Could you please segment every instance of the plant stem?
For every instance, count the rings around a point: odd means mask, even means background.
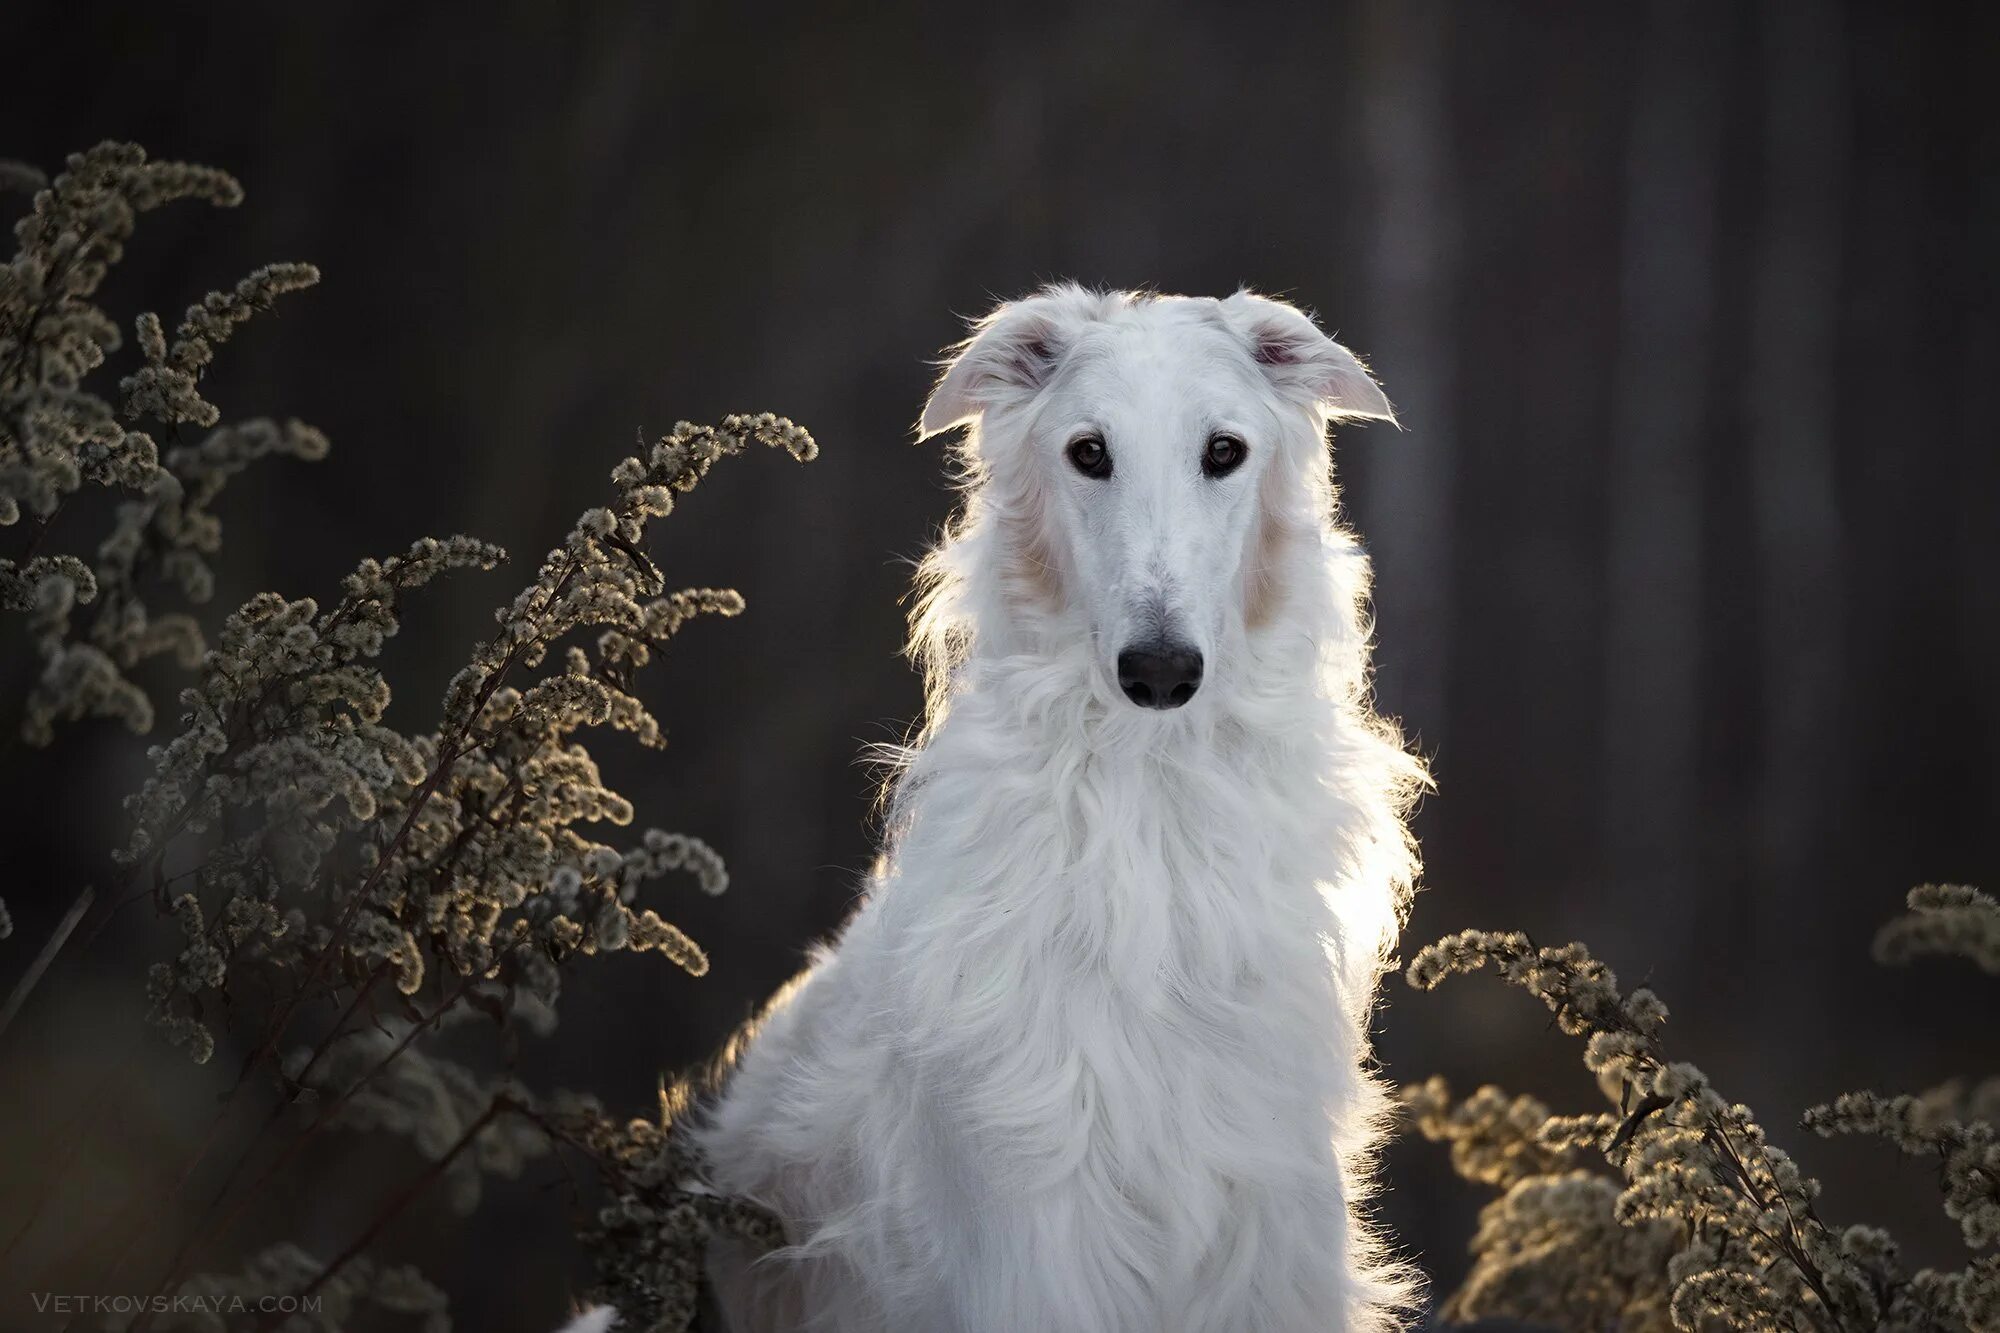
[[[392,1198],[361,1233],[295,1295],[300,1304],[318,1291],[366,1248],[386,1226],[396,1218],[440,1176],[458,1156],[468,1148],[487,1125],[514,1105],[511,1099],[502,1096],[496,1098],[479,1117],[470,1124],[452,1146]],[[265,1315],[258,1325],[259,1330],[270,1329],[277,1314]],[[136,1333],[140,1326],[136,1321],[127,1333]]]
[[[292,1102],[288,1096],[278,1101],[236,1159],[169,1263],[168,1274],[162,1285],[167,1288],[183,1270],[184,1263],[197,1243],[205,1236],[209,1221],[269,1132],[282,1118]],[[291,1079],[300,1085],[341,1033],[347,1022],[387,971],[387,963],[374,970],[312,1052],[306,1065]],[[306,1133],[316,1132],[323,1114]],[[186,1182],[185,1174],[168,1199]],[[379,1064],[370,1076],[383,1067]],[[268,1178],[269,1171],[258,1183]]]
[[[476,978],[469,976],[426,1017],[412,1025],[398,1043],[357,1080],[321,1108],[313,1120],[263,1169],[252,1183],[220,1217],[198,1224],[192,1236],[177,1251],[165,1275],[153,1290],[153,1295],[171,1294],[178,1282],[185,1278],[188,1263],[200,1245],[225,1231],[262,1192],[272,1179],[316,1137],[350,1099],[408,1049],[417,1037],[444,1016],[463,996]],[[130,1325],[134,1333],[145,1325],[146,1314]],[[210,1214],[227,1189],[227,1184],[207,1210]]]
[[[79,894],[32,963],[11,991],[5,1004],[0,1010],[0,1036],[5,1032],[88,910],[95,897],[95,890],[87,885]]]

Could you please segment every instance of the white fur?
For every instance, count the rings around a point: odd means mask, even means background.
[[[931,686],[926,724],[893,783],[887,845],[855,915],[738,1043],[723,1087],[695,1130],[720,1188],[758,1198],[784,1217],[794,1245],[753,1266],[720,1251],[710,1267],[737,1326],[938,1333],[1376,1330],[1393,1324],[1408,1278],[1379,1252],[1358,1208],[1383,1097],[1368,1074],[1367,1019],[1415,869],[1402,818],[1424,775],[1367,703],[1366,561],[1337,520],[1324,432],[1329,417],[1390,414],[1364,369],[1294,308],[1245,293],[1220,301],[1054,287],[993,312],[958,351],[924,415],[925,434],[967,423],[965,509],[924,564],[912,645]],[[1137,708],[1120,693],[1113,664],[1130,637],[1167,628],[1200,648],[1207,672],[1193,701],[1174,712]],[[1110,479],[1083,477],[1063,453],[1081,431],[1101,433],[1114,460]],[[1217,429],[1246,441],[1249,459],[1228,477],[1204,476],[1200,454]]]

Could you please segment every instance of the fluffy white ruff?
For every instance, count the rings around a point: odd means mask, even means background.
[[[718,1252],[710,1270],[738,1329],[917,1330],[926,1333],[1375,1330],[1388,1326],[1408,1294],[1406,1273],[1384,1260],[1358,1208],[1384,1097],[1367,1072],[1366,1018],[1414,867],[1402,819],[1421,772],[1366,704],[1365,559],[1335,521],[1322,429],[1328,409],[1272,400],[1286,452],[1266,487],[1274,528],[1261,548],[1275,603],[1258,627],[1235,624],[1195,702],[1171,714],[1138,709],[1112,691],[1089,638],[1062,607],[1016,587],[1023,516],[1006,508],[990,448],[967,444],[973,488],[964,517],[929,561],[915,647],[934,672],[931,718],[894,785],[888,845],[854,917],[739,1043],[724,1087],[695,1130],[720,1188],[759,1199],[785,1219],[793,1246],[755,1265]],[[1027,428],[989,407],[984,431]]]

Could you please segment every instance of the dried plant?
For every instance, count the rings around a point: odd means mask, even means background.
[[[1483,1211],[1472,1245],[1473,1270],[1443,1311],[1450,1320],[1513,1319],[1565,1330],[1786,1330],[1983,1333],[2000,1327],[2000,1255],[1973,1257],[1959,1270],[1907,1270],[1891,1235],[1867,1224],[1836,1229],[1819,1217],[1821,1187],[1770,1141],[1747,1107],[1723,1099],[1696,1066],[1668,1059],[1661,1038],[1667,1010],[1648,989],[1622,995],[1611,971],[1576,944],[1539,949],[1523,934],[1467,931],[1427,947],[1408,967],[1409,984],[1427,991],[1451,975],[1491,967],[1547,1004],[1562,1031],[1585,1040],[1584,1060],[1614,1109],[1580,1116],[1553,1116],[1542,1103],[1487,1087],[1457,1105],[1438,1078],[1404,1091],[1403,1100],[1424,1137],[1448,1144],[1458,1173],[1501,1192]],[[1872,1134],[1935,1164],[1945,1210],[1973,1251],[2000,1244],[2000,1079],[1971,1086],[1956,1082],[1914,1098],[1855,1092],[1805,1112],[1804,1126],[1822,1135]],[[1877,960],[1895,964],[1930,955],[1958,955],[2000,972],[2000,904],[1970,887],[1926,886],[1910,892],[1909,913],[1884,926],[1875,943]]]
[[[16,254],[0,272],[0,526],[27,526],[20,553],[0,559],[0,609],[21,613],[41,664],[40,678],[25,701],[19,732],[32,745],[47,745],[58,722],[96,716],[120,718],[137,733],[153,726],[152,702],[125,674],[145,659],[169,653],[187,670],[199,663],[205,646],[197,621],[183,612],[155,613],[148,606],[149,584],[170,583],[188,603],[206,603],[214,588],[207,558],[217,551],[221,531],[211,507],[229,478],[259,457],[276,454],[316,460],[326,453],[325,437],[301,423],[254,420],[215,429],[197,442],[178,443],[182,426],[216,428],[220,411],[200,395],[201,374],[236,328],[280,295],[318,282],[318,271],[306,264],[270,264],[190,308],[169,341],[159,316],[146,312],[135,321],[142,365],[119,384],[117,407],[92,386],[93,376],[121,342],[117,324],[92,300],[110,268],[120,260],[140,214],[182,198],[233,208],[243,198],[239,184],[224,172],[183,163],[153,162],[135,145],[105,143],[69,158],[66,170],[34,193],[32,209],[15,224]],[[89,557],[45,549],[71,499],[88,486],[118,495],[112,529]],[[34,189],[40,175],[18,168],[0,177]],[[74,622],[84,605],[94,612],[81,631]],[[154,434],[171,442],[163,455]]]
[[[746,1242],[755,1250],[772,1248],[784,1240],[779,1219],[753,1204],[717,1194],[705,1186],[703,1165],[675,1129],[685,1102],[682,1087],[662,1088],[658,1118],[616,1122],[589,1101],[577,1101],[533,1118],[560,1150],[579,1152],[605,1180],[610,1195],[583,1236],[597,1272],[591,1298],[618,1311],[619,1329],[639,1333],[677,1333],[695,1326],[702,1283],[702,1262],[711,1238],[720,1234]]]
[[[261,592],[225,618],[211,645],[188,616],[149,616],[139,583],[162,576],[202,601],[220,531],[209,508],[226,477],[265,453],[319,457],[326,441],[297,424],[224,426],[158,460],[150,437],[120,422],[217,425],[200,385],[214,346],[273,296],[316,277],[306,266],[274,266],[193,308],[170,340],[156,317],[138,319],[142,366],[124,380],[120,413],[79,385],[117,342],[112,324],[88,299],[143,209],[190,194],[233,205],[241,192],[220,172],[147,161],[137,148],[108,144],[78,157],[37,199],[0,298],[0,504],[32,521],[27,554],[0,564],[5,605],[25,611],[44,669],[26,708],[28,739],[46,743],[56,719],[110,714],[144,730],[152,705],[121,670],[168,647],[193,670],[171,738],[149,750],[150,777],[126,803],[132,831],[117,857],[131,887],[121,901],[151,900],[166,930],[146,983],[152,1022],[201,1065],[225,1048],[241,1055],[211,1130],[170,1173],[174,1196],[222,1177],[163,1270],[138,1280],[121,1272],[147,1222],[170,1203],[139,1190],[70,1245],[102,1286],[150,1293],[130,1310],[129,1327],[337,1329],[362,1306],[419,1318],[428,1333],[449,1327],[442,1294],[411,1269],[384,1265],[368,1252],[382,1228],[433,1186],[461,1211],[477,1206],[485,1184],[557,1149],[596,1168],[605,1200],[593,1230],[603,1290],[640,1328],[684,1328],[694,1309],[694,1249],[712,1226],[755,1241],[776,1238],[771,1219],[708,1193],[663,1118],[619,1123],[585,1095],[536,1095],[512,1075],[516,1038],[552,1029],[565,978],[580,960],[615,952],[651,952],[697,976],[708,966],[701,949],[651,903],[657,881],[680,874],[711,895],[729,883],[721,858],[698,838],[658,829],[602,841],[637,818],[630,801],[606,786],[582,735],[606,728],[658,748],[665,730],[635,692],[638,675],[691,618],[740,614],[742,598],[721,588],[670,590],[645,549],[647,530],[723,458],[761,444],[810,461],[817,449],[807,431],[770,414],[676,428],[612,470],[613,503],[585,512],[446,689],[434,726],[413,735],[384,723],[392,689],[379,658],[402,624],[410,595],[449,574],[493,569],[505,553],[473,538],[423,539],[390,559],[362,561],[330,604]],[[305,1147],[330,1131],[406,1139],[427,1163],[340,1253],[316,1256],[285,1242],[241,1251],[234,1224],[281,1183]],[[55,518],[85,481],[135,491],[93,562],[37,552]],[[54,1167],[6,1230],[8,1249],[33,1229],[62,1174]],[[266,1101],[259,1129],[245,1141],[220,1133],[245,1098]],[[482,1025],[499,1034],[484,1061],[467,1058],[467,1030]],[[71,633],[73,606],[98,606],[86,638]],[[255,1312],[274,1296],[292,1304],[267,1318]]]

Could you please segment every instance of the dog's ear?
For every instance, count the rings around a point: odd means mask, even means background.
[[[1219,303],[1227,322],[1246,340],[1253,360],[1278,388],[1320,404],[1335,418],[1373,418],[1395,422],[1394,410],[1369,371],[1354,354],[1327,336],[1306,314],[1290,304],[1242,291]]]
[[[918,437],[922,440],[981,417],[988,408],[1010,398],[1029,398],[1049,381],[1079,323],[1078,298],[1084,295],[1079,288],[1050,288],[1022,300],[1003,304],[972,325],[971,337],[949,350],[944,369],[929,398],[919,424]]]

